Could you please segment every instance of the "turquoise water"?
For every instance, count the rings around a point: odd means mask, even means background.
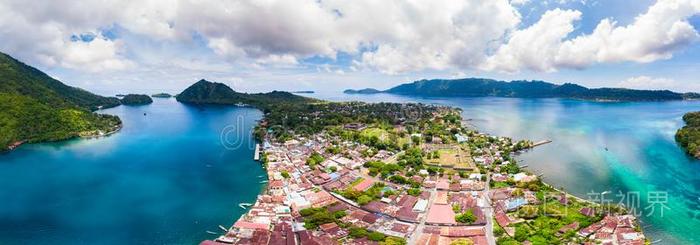
[[[243,213],[237,203],[252,201],[262,188],[259,176],[265,174],[258,164],[251,160],[252,150],[249,131],[262,114],[255,109],[228,107],[209,107],[205,109],[182,105],[171,99],[156,99],[154,104],[140,107],[117,107],[104,112],[121,116],[125,123],[123,131],[106,138],[21,146],[19,150],[0,157],[0,244],[50,243],[69,244],[93,243],[108,244],[192,244],[213,236],[205,231],[219,232],[217,225],[228,226]],[[663,244],[700,244],[700,236],[696,231],[700,223],[700,161],[689,158],[674,144],[673,134],[682,124],[680,117],[687,111],[700,110],[700,102],[632,103],[605,103],[552,99],[466,98],[421,98],[386,95],[313,94],[317,97],[332,100],[419,102],[458,106],[464,110],[464,117],[481,130],[493,134],[533,140],[550,139],[554,142],[520,155],[519,159],[533,172],[543,174],[546,181],[582,197],[588,197],[589,193],[612,192],[605,197],[612,199],[620,192],[639,196],[641,216],[646,233]],[[668,198],[662,215],[658,204],[651,213],[648,195],[659,192],[668,193]]]
[[[120,116],[125,126],[119,133],[105,138],[30,145],[24,145],[12,153],[0,155],[0,244],[177,244],[195,244],[204,239],[216,237],[205,231],[221,232],[217,225],[230,226],[243,212],[237,203],[253,201],[262,188],[259,176],[265,174],[260,165],[252,160],[253,151],[249,131],[262,115],[258,110],[247,108],[208,107],[204,109],[183,105],[172,99],[156,99],[153,104],[145,106],[112,108],[103,112]],[[221,131],[230,132],[221,137]]]
[[[698,229],[700,225],[700,161],[687,157],[672,139],[676,129],[683,125],[681,118],[685,112],[700,110],[700,102],[683,101],[656,103],[608,103],[555,99],[473,98],[420,98],[381,94],[369,95],[348,95],[336,93],[314,95],[320,98],[339,101],[355,100],[364,101],[421,102],[456,106],[463,109],[463,117],[469,119],[479,130],[492,134],[536,141],[546,139],[554,141],[521,155],[517,158],[531,171],[544,175],[545,181],[584,198],[600,200],[600,193],[610,191],[602,197],[616,203],[620,201],[639,210],[646,234],[654,240],[661,240],[661,244],[700,244]],[[664,202],[663,195],[669,198]]]

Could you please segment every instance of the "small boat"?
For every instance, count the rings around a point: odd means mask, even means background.
[[[262,180],[264,181],[260,181],[260,183],[267,183],[269,181],[266,180]]]
[[[253,205],[250,203],[241,203],[240,202],[239,207],[243,209],[248,209],[246,208]]]
[[[218,233],[206,230],[208,231],[206,231],[208,234],[217,235]]]
[[[225,232],[228,232],[228,230],[224,227],[221,225],[217,226]]]

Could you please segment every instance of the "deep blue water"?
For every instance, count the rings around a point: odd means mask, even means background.
[[[518,156],[520,163],[536,174],[543,174],[546,182],[584,198],[617,202],[622,198],[622,203],[637,209],[645,231],[654,241],[661,240],[661,244],[700,244],[698,229],[700,225],[700,161],[688,157],[676,144],[673,138],[675,131],[683,125],[681,117],[686,112],[700,110],[700,102],[681,101],[654,103],[610,103],[556,99],[480,98],[430,98],[410,97],[384,94],[366,95],[351,95],[334,93],[313,95],[319,98],[338,101],[354,100],[359,101],[419,102],[455,106],[463,109],[463,116],[481,131],[496,135],[536,141],[550,138],[553,142]],[[610,191],[601,198],[600,193]],[[663,200],[665,194],[668,200]]]
[[[118,107],[103,112],[119,115],[125,123],[124,130],[107,138],[21,146],[18,150],[0,157],[0,244],[50,243],[153,244],[192,244],[215,236],[207,234],[206,230],[219,232],[217,225],[228,226],[243,213],[237,203],[252,201],[262,188],[259,176],[265,174],[260,165],[252,161],[252,150],[249,131],[262,114],[254,109],[230,107],[208,107],[204,109],[179,104],[173,100],[156,99],[154,104],[140,107]],[[700,162],[686,156],[673,140],[674,131],[682,125],[681,117],[685,112],[700,110],[700,102],[630,103],[606,103],[553,99],[472,98],[422,98],[387,95],[346,95],[338,93],[321,94],[312,96],[337,101],[356,100],[374,102],[384,101],[433,103],[461,107],[465,116],[480,130],[492,134],[530,140],[550,139],[555,142],[537,148],[518,157],[533,172],[544,175],[545,181],[582,197],[588,197],[589,193],[612,192],[605,197],[614,200],[619,192],[639,196],[641,216],[646,233],[663,244],[700,244],[700,237],[696,231],[700,223]],[[649,196],[654,193],[667,193],[668,201],[651,206]]]
[[[266,175],[260,165],[252,160],[253,151],[250,130],[262,115],[257,109],[226,107],[208,107],[204,109],[181,104],[172,99],[154,99],[154,104],[135,107],[122,106],[101,112],[120,116],[125,126],[118,134],[98,139],[80,139],[57,143],[25,145],[12,153],[0,155],[0,244],[178,244],[195,244],[204,239],[216,237],[205,231],[221,232],[217,225],[229,226],[244,212],[237,203],[253,201],[262,188],[260,175]]]

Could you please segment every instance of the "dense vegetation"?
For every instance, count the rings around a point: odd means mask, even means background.
[[[683,119],[686,124],[685,126],[679,129],[676,133],[675,138],[678,143],[689,154],[696,158],[700,158],[700,112],[689,112],[684,115]]]
[[[592,89],[570,83],[559,85],[541,81],[513,81],[509,82],[478,78],[464,78],[466,79],[445,80],[441,79],[427,80],[422,80],[400,85],[384,91],[388,93],[427,96],[449,96],[472,97],[489,96],[527,98],[565,98],[591,100],[632,101],[662,101],[700,98],[700,94],[692,93],[678,93],[666,90],[639,90],[619,88],[598,88]],[[350,90],[356,93],[364,90]]]
[[[121,103],[125,105],[142,105],[149,104],[153,102],[152,98],[147,95],[131,94],[127,94],[129,95],[125,95],[121,100]]]
[[[343,92],[349,94],[370,94],[381,93],[382,91],[376,89],[368,88],[364,88],[366,89],[361,89],[357,90],[351,89],[344,90]]]
[[[273,108],[288,105],[290,106],[302,103],[315,101],[316,100],[288,93],[290,92],[275,91],[267,93],[258,93],[252,94],[236,92],[226,85],[221,83],[215,83],[202,79],[186,89],[175,98],[180,102],[194,104],[217,104],[224,105],[245,104],[254,106],[267,112]]]
[[[7,146],[20,142],[34,142],[62,140],[78,136],[87,136],[115,130],[121,123],[118,117],[94,114],[90,111],[97,109],[116,106],[120,104],[118,98],[109,98],[96,95],[78,88],[68,86],[38,70],[14,59],[8,55],[0,53],[0,150],[4,150]]]

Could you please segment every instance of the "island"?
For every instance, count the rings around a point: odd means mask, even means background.
[[[686,125],[676,131],[675,138],[676,142],[684,149],[686,153],[692,156],[697,159],[700,159],[700,112],[690,112],[685,114],[682,118]]]
[[[382,91],[375,89],[370,88],[367,88],[363,89],[356,90],[352,89],[347,89],[343,91],[344,93],[349,94],[371,94],[382,93]]]
[[[244,93],[236,92],[226,85],[222,83],[216,83],[202,79],[192,85],[176,96],[177,101],[183,103],[205,105],[209,104],[226,105],[251,105],[259,108],[266,112],[272,109],[271,107],[276,107],[295,106],[301,103],[308,103],[317,101],[317,100],[296,95],[288,92],[278,91],[274,91],[267,93]]]
[[[266,112],[253,132],[258,141],[253,158],[260,161],[267,172],[266,188],[253,203],[240,203],[238,207],[249,210],[222,234],[200,244],[294,244],[299,241],[303,244],[516,244],[528,242],[534,244],[568,244],[597,243],[642,244],[648,241],[635,217],[622,207],[616,205],[596,203],[573,196],[544,183],[540,177],[520,167],[513,154],[550,141],[533,142],[483,134],[467,126],[459,109],[445,106],[408,103],[331,102],[284,94],[246,94],[235,92],[223,84],[201,80],[181,93],[179,100],[201,103],[230,104],[246,103]]]
[[[170,94],[166,93],[159,93],[151,95],[151,97],[156,98],[169,98],[174,97]]]
[[[129,94],[127,95],[126,95],[121,99],[120,100],[123,105],[143,105],[150,104],[153,102],[152,98],[147,95],[135,94]]]
[[[300,94],[311,94],[315,93],[315,91],[307,90],[304,90],[300,91],[294,91],[291,93]]]
[[[89,137],[106,135],[115,132],[120,129],[122,123],[119,117],[94,113],[95,110],[113,107],[120,105],[119,99],[100,96],[75,87],[68,86],[37,69],[23,63],[4,53],[0,53],[0,105],[0,151],[12,150],[25,143],[31,143],[64,140],[76,137]]]
[[[387,90],[381,91],[375,89],[345,90],[345,93],[385,93],[405,95],[442,97],[481,97],[488,96],[522,98],[562,98],[601,101],[662,101],[700,99],[700,93],[679,93],[666,90],[640,90],[621,88],[588,88],[572,83],[567,83],[559,85],[542,81],[528,81],[518,80],[508,82],[482,78],[466,78],[464,79],[443,79],[421,80],[396,86]]]

